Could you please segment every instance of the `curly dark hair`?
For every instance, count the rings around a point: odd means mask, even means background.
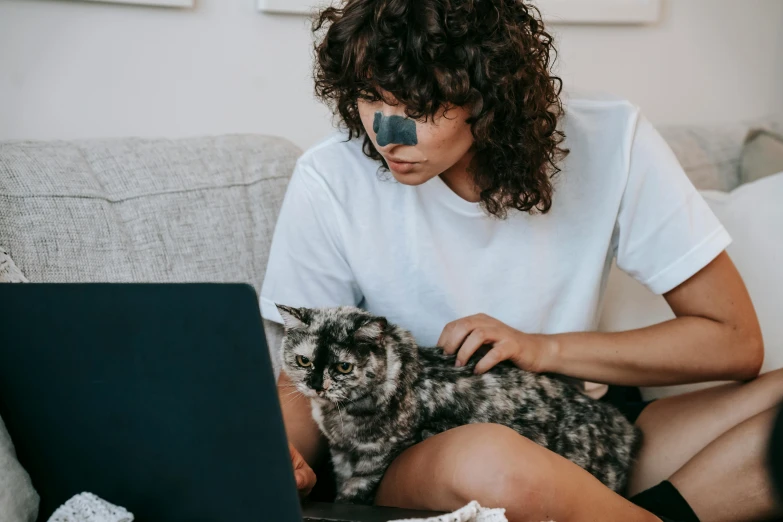
[[[557,54],[552,36],[545,31],[539,10],[521,0],[346,0],[344,5],[323,10],[313,23],[316,38],[314,75],[316,96],[330,107],[348,129],[349,139],[365,135],[363,150],[366,155],[388,167],[366,134],[361,122],[357,104],[360,99],[375,101],[382,98],[378,88],[390,93],[403,105],[408,116],[416,119],[433,117],[441,107],[465,106],[470,112],[469,122],[475,142],[475,156],[469,169],[480,192],[481,204],[490,215],[503,218],[509,209],[545,213],[552,207],[552,177],[559,172],[558,162],[569,152],[560,146],[565,137],[557,125],[563,111],[561,100],[562,80],[550,71]]]

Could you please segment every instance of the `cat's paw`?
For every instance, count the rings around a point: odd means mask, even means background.
[[[380,481],[380,476],[378,479],[369,481],[365,478],[353,478],[339,486],[337,492],[335,502],[340,503],[360,504],[367,505],[372,505],[374,500],[375,492]]]
[[[349,504],[372,505],[374,500],[370,498],[364,498],[363,496],[351,495],[342,495],[338,493],[335,499],[335,503],[342,504]]]

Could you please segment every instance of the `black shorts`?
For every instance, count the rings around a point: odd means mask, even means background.
[[[635,423],[642,412],[652,401],[644,401],[638,387],[618,386],[610,385],[606,394],[598,400],[610,403],[616,407],[631,423]]]

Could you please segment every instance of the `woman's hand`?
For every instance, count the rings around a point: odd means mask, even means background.
[[[454,321],[446,325],[437,343],[448,354],[457,354],[456,366],[464,366],[472,355],[483,345],[490,345],[491,349],[480,359],[475,368],[475,374],[484,373],[502,361],[509,360],[521,369],[537,373],[546,372],[549,362],[552,358],[556,348],[556,341],[545,335],[525,334],[485,314],[478,314]]]
[[[301,455],[291,443],[289,443],[289,449],[291,460],[295,475],[297,489],[301,497],[309,495],[316,482],[316,476],[314,472]]]

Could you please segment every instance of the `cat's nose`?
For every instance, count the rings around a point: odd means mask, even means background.
[[[312,390],[313,388],[320,397],[329,389],[331,384],[331,380],[327,378],[323,379],[312,380],[311,384]]]

